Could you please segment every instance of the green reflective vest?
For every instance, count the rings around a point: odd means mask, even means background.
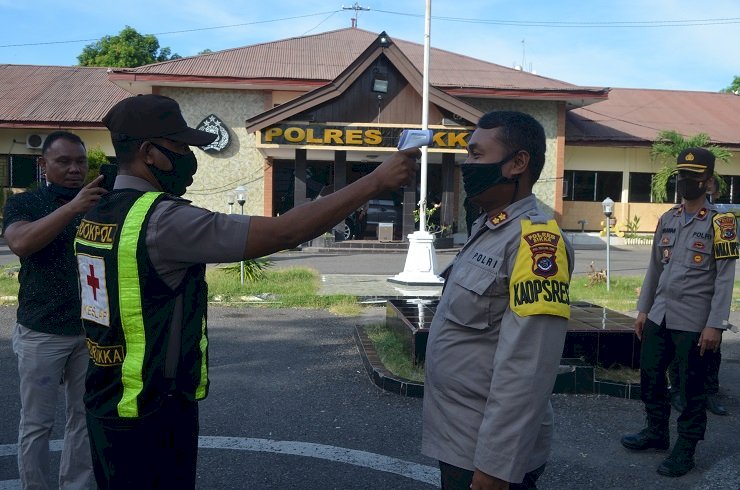
[[[188,268],[180,286],[174,291],[162,281],[151,263],[145,240],[146,231],[151,214],[160,201],[175,198],[166,194],[127,189],[110,192],[86,215],[78,229],[75,241],[82,303],[81,314],[85,327],[90,358],[86,382],[85,405],[93,416],[110,418],[137,418],[156,411],[168,393],[177,392],[194,401],[206,398],[208,389],[207,356],[208,341],[206,324],[207,290],[204,264],[196,264]],[[176,348],[170,354],[178,365],[173,377],[165,377],[165,367],[177,296],[182,296],[181,337],[178,353]]]

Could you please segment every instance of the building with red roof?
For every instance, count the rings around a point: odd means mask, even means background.
[[[247,187],[246,213],[273,216],[331,189],[339,188],[372,170],[395,147],[401,129],[421,127],[423,45],[352,27],[308,36],[291,38],[133,68],[97,68],[0,65],[0,181],[6,187],[22,187],[37,154],[37,139],[57,127],[76,131],[90,147],[99,146],[112,155],[108,133],[100,122],[107,109],[127,95],[153,92],[177,99],[189,123],[220,134],[214,146],[198,151],[199,171],[186,197],[213,210],[228,210],[227,195],[238,185]],[[654,219],[668,205],[645,202],[644,185],[661,165],[650,161],[649,148],[659,131],[673,129],[686,135],[707,132],[716,144],[733,149],[740,148],[740,98],[730,94],[584,87],[434,48],[431,52],[429,125],[436,133],[435,143],[429,148],[429,200],[441,203],[440,222],[464,231],[463,195],[457,166],[465,160],[465,141],[480,115],[493,109],[520,110],[531,114],[543,124],[547,139],[547,160],[535,194],[568,229],[600,229],[601,201],[606,194],[617,202],[617,219],[625,221],[641,212],[643,229],[652,231]],[[413,209],[419,199],[416,189],[405,188],[382,197],[400,210],[395,232],[399,239],[414,230]],[[740,197],[740,170],[736,156],[728,166],[717,165],[731,185],[730,201]]]

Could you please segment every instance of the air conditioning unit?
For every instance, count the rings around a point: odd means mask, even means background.
[[[48,134],[31,133],[26,136],[26,147],[30,149],[41,149],[46,138]]]

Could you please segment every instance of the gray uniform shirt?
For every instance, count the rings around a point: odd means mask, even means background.
[[[713,251],[714,230],[712,219],[717,213],[716,207],[707,201],[704,208],[686,222],[683,205],[677,205],[660,217],[654,236],[650,261],[641,290],[637,308],[639,312],[647,313],[650,320],[659,326],[665,318],[667,328],[677,330],[699,332],[705,327],[729,329],[729,316],[735,272],[735,259],[716,260]]]
[[[218,213],[184,203],[173,201],[165,201],[158,204],[153,213],[147,229],[146,240],[149,254],[155,269],[168,286],[175,289],[181,282],[189,266],[198,263],[228,263],[242,260],[248,235],[250,216]],[[134,189],[142,191],[158,191],[148,181],[137,177],[120,175],[116,177],[114,189]]]
[[[468,470],[478,469],[509,482],[521,482],[526,472],[534,470],[546,462],[550,449],[552,433],[552,411],[550,397],[562,353],[568,320],[562,317],[546,315],[520,317],[509,309],[509,284],[521,239],[521,219],[531,217],[539,221],[546,219],[537,208],[535,196],[528,196],[505,209],[506,218],[497,223],[477,221],[471,238],[445,272],[447,281],[431,326],[426,351],[426,373],[423,413],[422,451],[425,455]],[[560,267],[568,267],[568,275],[572,274],[573,249],[562,234],[568,257],[555,257]]]

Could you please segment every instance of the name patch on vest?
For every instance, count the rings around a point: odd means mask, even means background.
[[[116,235],[118,226],[117,224],[103,224],[90,221],[83,219],[77,230],[76,238],[84,241],[106,245],[112,244]]]
[[[714,256],[716,260],[727,259],[738,259],[739,255],[738,245],[737,224],[735,217],[732,213],[722,213],[713,217],[714,239]]]
[[[542,301],[549,302],[555,302],[569,306],[569,283],[560,281],[542,280],[531,280],[514,284],[514,305],[518,306],[537,303]]]
[[[122,345],[105,346],[101,346],[88,338],[86,341],[90,357],[94,364],[98,366],[111,366],[122,365],[124,358],[124,350]]]
[[[79,277],[81,304],[81,319],[88,320],[110,328],[110,312],[105,271],[105,263],[102,258],[79,253],[77,255]]]
[[[498,259],[494,257],[487,256],[487,255],[478,251],[475,251],[472,260],[478,264],[484,266],[488,268],[495,269],[498,264]]]

